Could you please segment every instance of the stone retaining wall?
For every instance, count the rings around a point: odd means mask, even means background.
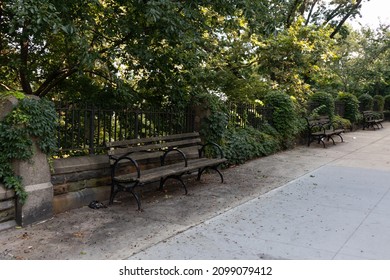
[[[108,161],[106,155],[98,155],[96,156],[89,156],[75,157],[63,159],[58,159],[53,162],[52,180],[54,196],[53,201],[53,209],[54,213],[59,213],[87,205],[93,200],[99,200],[101,201],[108,200],[110,189],[110,171]]]
[[[7,189],[1,184],[0,185],[0,230],[8,228],[10,226],[10,222],[13,226],[15,224],[14,219],[15,221],[15,196],[14,191]]]
[[[108,202],[110,194],[111,186],[110,168],[107,155],[93,155],[89,156],[73,157],[63,159],[58,159],[54,160],[51,181],[53,185],[54,198],[53,199],[53,209],[54,213],[59,213],[84,206],[88,205],[91,201],[96,200],[103,202]],[[153,167],[160,164],[156,159],[152,160],[139,160],[137,161],[141,169]],[[143,192],[153,190],[156,188],[152,183],[151,186],[136,191]],[[126,173],[126,168],[121,170]]]

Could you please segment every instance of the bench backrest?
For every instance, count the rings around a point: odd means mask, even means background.
[[[379,119],[383,118],[383,114],[382,112],[372,111],[363,111],[362,113],[365,121],[376,120],[374,119]]]
[[[306,120],[309,127],[310,128],[314,126],[323,125],[330,123],[330,119],[329,116],[318,116],[314,117],[307,117]]]
[[[119,156],[128,153],[135,153],[139,152],[144,154],[146,152],[146,157],[151,157],[154,152],[157,156],[164,151],[174,148],[178,148],[182,150],[187,150],[191,148],[196,147],[201,144],[201,140],[200,136],[198,132],[193,132],[191,133],[177,134],[162,136],[151,137],[135,139],[117,141],[105,143],[107,148],[109,156]]]

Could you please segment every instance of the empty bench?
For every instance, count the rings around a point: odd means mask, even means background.
[[[332,141],[333,145],[335,145],[334,136],[338,136],[343,143],[343,138],[341,134],[346,132],[341,123],[332,121],[330,119],[328,116],[319,116],[317,117],[306,117],[307,125],[307,144],[309,147],[311,143],[315,141],[319,144],[322,143],[324,148],[326,147],[325,141]]]
[[[219,175],[223,183],[223,176],[219,169],[220,166],[228,160],[224,157],[221,147],[214,143],[209,143],[203,144],[198,132],[190,133],[178,134],[110,142],[106,143],[111,171],[111,191],[109,203],[112,204],[117,193],[123,191],[130,192],[134,197],[137,203],[139,212],[141,209],[141,203],[139,195],[135,192],[135,188],[149,183],[160,182],[161,191],[168,179],[174,179],[180,182],[186,194],[188,193],[185,182],[182,177],[187,174],[197,172],[197,179],[200,180],[203,173],[208,169],[215,170]],[[212,151],[214,158],[210,158],[206,157],[206,150]]]
[[[370,128],[370,127],[374,129],[374,130],[377,128],[383,128],[382,122],[384,121],[383,113],[379,112],[371,111],[364,111],[362,112],[363,116],[363,130]]]

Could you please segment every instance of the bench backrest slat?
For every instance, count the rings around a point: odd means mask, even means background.
[[[171,148],[181,148],[191,146],[195,146],[201,144],[201,140],[198,133],[189,133],[185,134],[178,134],[166,136],[145,138],[137,139],[126,140],[107,143],[108,151],[108,155],[119,155],[131,152],[149,152],[168,149]]]
[[[106,147],[109,148],[113,148],[122,146],[126,146],[133,145],[141,143],[149,143],[159,141],[172,141],[170,140],[189,138],[199,137],[199,133],[197,132],[193,132],[191,133],[177,134],[162,136],[151,137],[143,138],[132,139],[128,140],[124,140],[109,142],[106,143]]]

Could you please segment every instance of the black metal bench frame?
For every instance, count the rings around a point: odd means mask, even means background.
[[[382,122],[384,121],[383,113],[379,112],[371,111],[364,111],[362,112],[363,116],[363,130],[371,128],[375,129],[373,130],[383,128]]]
[[[222,183],[224,181],[223,176],[219,169],[220,166],[227,161],[220,146],[214,143],[208,143],[203,145],[198,132],[188,133],[128,140],[110,142],[106,143],[111,169],[111,191],[109,203],[113,204],[116,194],[121,191],[126,191],[131,193],[137,202],[138,210],[141,211],[141,201],[139,195],[135,192],[135,188],[149,183],[160,182],[160,190],[163,190],[165,184],[168,179],[174,179],[180,182],[186,194],[188,193],[186,185],[182,178],[185,175],[197,172],[197,180],[200,180],[203,173],[209,169],[214,170],[219,174]],[[142,170],[138,162],[141,161],[156,161],[160,164]],[[210,146],[216,149],[216,158],[207,158],[205,155],[206,148]],[[124,167],[130,170],[124,172],[120,172]]]
[[[319,144],[323,143],[322,144],[325,149],[326,147],[325,140],[329,142],[331,140],[334,146],[336,144],[333,138],[334,136],[338,136],[342,142],[344,142],[343,138],[341,134],[346,132],[341,123],[335,122],[330,120],[329,116],[319,116],[317,117],[306,117],[307,127],[307,144],[309,147],[311,143],[315,141]]]

